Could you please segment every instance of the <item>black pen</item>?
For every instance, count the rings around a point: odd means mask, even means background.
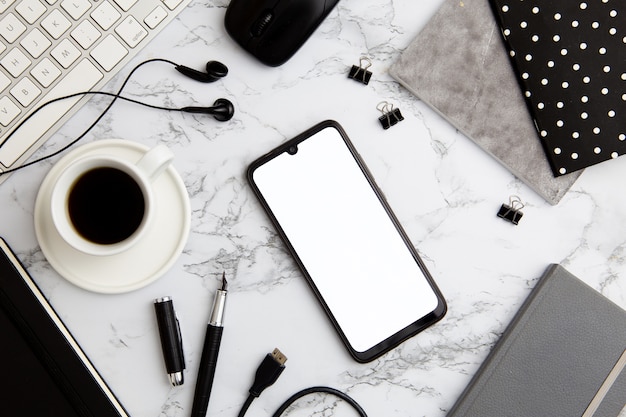
[[[178,386],[184,384],[184,378],[183,371],[185,368],[185,362],[182,343],[182,338],[179,323],[174,310],[172,298],[168,297],[163,297],[155,300],[154,304],[161,344],[166,368],[170,381],[173,386]]]
[[[213,383],[223,329],[223,321],[227,292],[227,281],[223,272],[222,281],[222,287],[216,293],[213,307],[207,329],[200,364],[196,385],[191,414],[192,417],[205,417],[207,412],[209,400]]]

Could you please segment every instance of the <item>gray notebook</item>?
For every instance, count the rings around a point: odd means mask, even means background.
[[[614,417],[618,416],[626,404],[626,312],[578,279],[561,266],[551,265],[537,284],[447,417],[454,417]]]
[[[556,178],[553,174],[521,92],[488,0],[446,0],[443,5],[390,68],[390,74],[407,89],[438,112],[460,131],[498,160],[516,176],[551,204],[557,204],[577,179],[580,171]]]

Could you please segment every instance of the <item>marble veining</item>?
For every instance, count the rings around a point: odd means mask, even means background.
[[[151,64],[141,69],[126,89],[127,96],[167,106],[210,105],[220,96],[234,101],[237,115],[230,122],[220,123],[206,116],[154,111],[119,101],[82,142],[119,137],[149,145],[165,142],[177,156],[174,163],[190,195],[192,217],[189,240],[173,267],[155,283],[131,293],[112,295],[94,294],[71,285],[52,269],[39,249],[33,227],[33,208],[39,185],[57,158],[18,172],[0,186],[1,219],[0,234],[9,242],[130,414],[137,417],[176,417],[189,415],[205,327],[213,297],[223,270],[231,282],[223,343],[209,410],[211,416],[234,416],[244,401],[255,370],[264,355],[277,346],[289,357],[281,379],[250,406],[249,417],[269,415],[296,390],[315,385],[329,385],[351,394],[371,415],[444,417],[549,263],[560,263],[622,307],[626,307],[626,200],[621,179],[626,175],[626,158],[612,161],[587,169],[558,205],[551,206],[440,117],[391,79],[386,71],[442,2],[342,0],[302,49],[282,67],[267,68],[243,52],[226,34],[222,24],[227,1],[196,0],[133,61],[160,57],[200,69],[212,58],[226,63],[230,70],[226,78],[208,86],[183,78],[166,64]],[[443,320],[372,363],[358,364],[350,358],[251,191],[244,174],[248,164],[268,150],[327,118],[341,123],[369,167],[448,302],[449,311]],[[180,388],[170,388],[162,361],[152,301],[167,294],[173,298],[181,323],[187,363],[186,383]],[[95,98],[63,127],[42,150],[42,154],[58,148],[82,131],[106,106],[107,98]],[[335,397],[309,396],[287,411],[291,417],[346,415],[353,412]],[[401,109],[406,120],[384,132],[378,124],[376,105],[385,99]],[[517,227],[496,217],[497,210],[514,193],[525,202],[523,219]],[[365,53],[372,59],[372,80],[367,87],[346,78],[348,70]],[[114,92],[130,67],[106,87]]]

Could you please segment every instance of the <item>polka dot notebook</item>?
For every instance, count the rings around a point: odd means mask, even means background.
[[[555,176],[559,176],[626,154],[626,2],[622,0],[590,0],[582,2],[575,0],[534,1],[522,0],[490,0],[516,71],[524,95]]]

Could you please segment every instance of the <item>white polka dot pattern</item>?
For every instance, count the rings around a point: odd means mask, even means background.
[[[621,155],[626,152],[626,0],[555,0],[551,1],[505,0],[490,0],[500,25],[509,53],[519,77],[521,86],[555,176],[563,175]]]

